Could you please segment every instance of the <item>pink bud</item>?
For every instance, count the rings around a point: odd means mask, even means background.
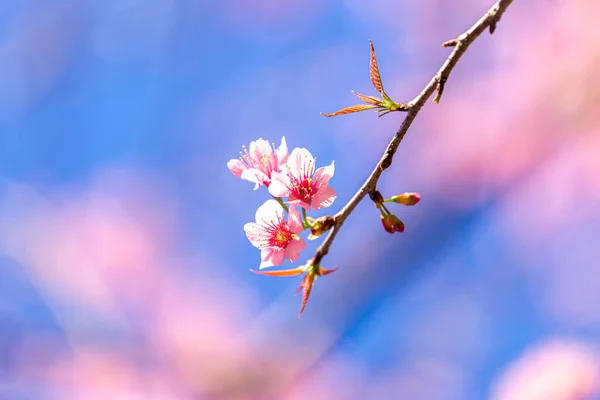
[[[381,221],[384,229],[385,231],[391,234],[394,234],[396,230],[393,224],[389,218],[389,215],[383,215],[383,214],[379,217],[381,217]]]
[[[390,214],[389,216],[389,220],[390,220],[396,232],[403,232],[405,227],[403,222],[396,216],[394,214]]]
[[[400,204],[411,206],[417,204],[420,200],[420,195],[417,193],[404,193],[400,195],[391,196],[390,201]]]

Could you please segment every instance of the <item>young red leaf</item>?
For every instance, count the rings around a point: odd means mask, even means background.
[[[371,52],[370,57],[370,78],[372,83],[374,87],[378,92],[383,93],[383,87],[379,71],[375,52],[373,43],[370,41]]]
[[[355,95],[366,103],[367,103],[379,106],[381,104],[381,100],[375,97],[371,96],[363,95],[359,93],[352,91],[353,95],[354,93]]]
[[[306,267],[302,266],[297,268],[285,270],[271,271],[263,271],[249,270],[252,272],[256,274],[273,277],[285,277],[296,276],[302,274],[305,270],[305,268]]]
[[[332,117],[334,116],[347,114],[351,113],[358,112],[370,109],[378,108],[378,106],[369,104],[359,104],[342,109],[330,114],[325,113],[321,112],[322,115],[328,117]]]
[[[301,316],[306,306],[309,299],[310,295],[316,276],[317,275],[311,272],[306,275],[303,280],[296,293],[297,294],[302,290],[303,294],[302,295],[302,301],[301,308],[298,315],[298,319]]]
[[[320,268],[319,272],[320,276],[325,276],[332,273],[336,271],[339,267],[336,267],[332,269],[327,270],[329,269]]]

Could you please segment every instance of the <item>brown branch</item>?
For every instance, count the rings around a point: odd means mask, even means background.
[[[439,102],[447,79],[458,61],[474,41],[488,28],[493,33],[500,18],[513,0],[498,0],[483,17],[478,20],[471,28],[457,38],[444,42],[443,47],[454,47],[453,51],[427,85],[408,105],[408,110],[405,118],[389,144],[377,165],[361,187],[342,209],[333,217],[335,222],[328,235],[316,251],[311,263],[316,266],[320,264],[324,256],[328,254],[330,247],[345,221],[361,201],[367,196],[375,193],[378,181],[383,171],[390,166],[397,149],[415,118],[427,100],[433,93],[437,92],[434,102]]]

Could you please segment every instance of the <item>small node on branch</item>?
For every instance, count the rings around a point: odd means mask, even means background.
[[[497,25],[497,24],[500,20],[501,16],[497,14],[495,14],[492,18],[489,24],[489,30],[490,34],[493,34],[495,32]]]
[[[392,163],[393,159],[393,157],[391,154],[387,153],[385,157],[381,162],[380,164],[380,168],[382,171],[390,167]]]
[[[501,18],[501,14],[497,13],[495,13],[491,19],[490,23],[489,24],[489,30],[490,34],[493,34],[495,32],[497,25]]]
[[[309,241],[315,239],[323,234],[329,230],[335,225],[335,221],[334,217],[330,216],[321,217],[314,221],[310,228],[311,233],[309,237]]]
[[[442,76],[438,79],[438,83],[436,87],[436,95],[433,100],[433,102],[438,103],[439,103],[440,100],[443,93],[444,87],[448,77]]]
[[[370,198],[375,204],[378,208],[385,200],[383,196],[378,190],[375,190],[369,193]]]
[[[447,41],[442,44],[442,47],[445,48],[449,47],[453,47],[457,45],[458,45],[459,41],[458,39],[453,39],[448,41]]]

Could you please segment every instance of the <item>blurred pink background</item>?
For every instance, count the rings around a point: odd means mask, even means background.
[[[48,2],[29,0],[0,7],[0,218],[0,399],[438,399],[555,400],[600,399],[600,114],[595,111],[600,100],[600,4],[596,1],[514,1],[492,37],[487,33],[475,42],[452,73],[439,106],[429,101],[402,144],[393,165],[379,183],[385,196],[416,190],[423,198],[417,207],[397,210],[407,227],[403,234],[391,236],[382,231],[376,210],[367,202],[359,206],[336,239],[324,263],[341,270],[317,282],[304,316],[296,318],[300,298],[292,296],[300,280],[257,277],[247,271],[259,264],[259,256],[241,229],[268,195],[231,175],[225,165],[246,143],[261,137],[277,142],[285,135],[291,147],[308,147],[323,166],[335,159],[336,173],[330,184],[339,191],[336,204],[318,215],[337,212],[371,171],[403,116],[393,114],[379,120],[370,112],[325,120],[318,112],[335,110],[354,103],[350,90],[373,95],[368,78],[368,39],[374,40],[386,90],[394,100],[408,101],[420,91],[449,53],[439,44],[463,32],[491,6],[491,1],[282,1],[233,0],[218,2],[160,0]],[[301,261],[310,259],[318,242],[304,252]]]

